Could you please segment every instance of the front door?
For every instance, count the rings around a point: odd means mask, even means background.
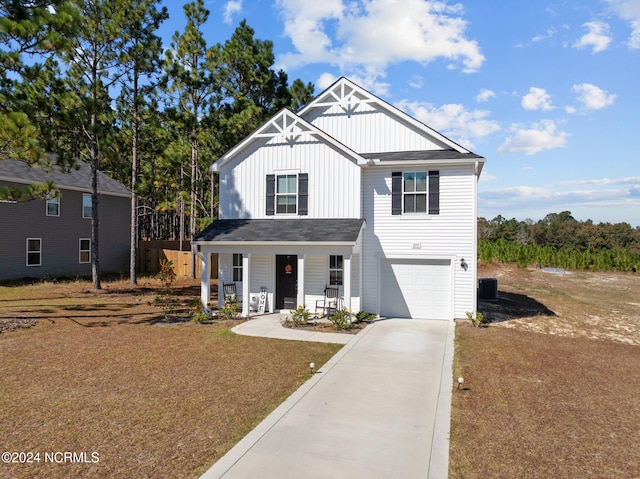
[[[276,255],[276,292],[275,305],[276,309],[295,309],[297,306],[297,255]]]

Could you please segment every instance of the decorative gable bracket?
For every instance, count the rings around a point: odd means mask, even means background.
[[[303,134],[315,135],[314,131],[306,125],[297,117],[285,110],[281,114],[274,117],[261,128],[255,135],[256,138],[280,138],[292,147],[300,138]]]

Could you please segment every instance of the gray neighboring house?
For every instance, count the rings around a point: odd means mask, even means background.
[[[13,279],[91,274],[91,171],[89,165],[78,161],[78,168],[66,173],[56,166],[47,169],[40,167],[30,167],[19,161],[6,159],[0,161],[0,186],[23,186],[52,180],[61,192],[60,198],[15,202],[0,201],[0,281]],[[99,203],[99,259],[101,272],[127,271],[129,267],[130,235],[130,191],[123,185],[100,172],[98,177]]]

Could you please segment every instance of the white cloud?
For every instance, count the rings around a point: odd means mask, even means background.
[[[614,13],[622,19],[629,22],[631,29],[631,33],[628,41],[627,42],[628,47],[632,49],[640,49],[640,2],[637,0],[607,0]]]
[[[586,109],[595,110],[601,109],[614,103],[616,96],[615,94],[609,94],[605,91],[594,85],[589,83],[584,83],[579,85],[573,85],[572,91],[578,95],[577,99],[583,104]]]
[[[487,89],[482,89],[476,97],[476,102],[480,103],[481,102],[486,102],[491,98],[495,97],[496,96],[495,92],[492,91]]]
[[[574,47],[579,49],[591,47],[593,54],[601,52],[607,49],[612,40],[610,33],[610,29],[608,24],[600,21],[591,21],[582,25],[589,30],[588,32],[573,44]]]
[[[528,129],[516,125],[512,126],[513,136],[509,137],[498,149],[498,153],[504,154],[523,153],[527,155],[532,155],[545,150],[549,150],[566,146],[569,133],[562,131],[557,131],[555,122],[551,120],[545,120],[534,124]]]
[[[495,181],[499,178],[491,174],[485,169],[483,169],[479,181],[485,183]]]
[[[418,75],[414,75],[408,82],[408,83],[410,87],[418,89],[423,87],[423,80],[422,76]]]
[[[640,186],[640,176],[633,177],[629,177],[614,179],[605,178],[601,179],[589,180],[574,180],[559,182],[558,185],[563,186],[572,186],[595,185],[604,185],[608,186],[613,185],[624,185],[628,184],[638,186]]]
[[[473,139],[480,139],[500,130],[499,124],[487,118],[491,113],[486,110],[477,110],[469,111],[461,104],[447,104],[437,107],[427,102],[410,102],[405,100],[400,102],[396,106],[430,127],[450,137],[467,148],[473,149]]]
[[[338,77],[330,73],[323,73],[317,80],[315,83],[321,92],[322,91],[326,89],[330,86],[336,81],[337,81]]]
[[[535,87],[531,87],[528,94],[525,95],[522,99],[522,105],[525,110],[541,110],[546,111],[551,110],[554,108],[551,103],[550,99],[551,99],[550,95],[543,89]]]
[[[242,0],[230,0],[225,4],[224,9],[223,19],[224,23],[228,24],[232,23],[234,14],[240,12],[242,8]]]
[[[311,63],[331,63],[350,75],[354,71],[367,78],[370,83],[384,76],[387,67],[391,64],[406,61],[413,61],[425,64],[437,59],[444,59],[468,72],[478,71],[485,59],[476,41],[468,39],[465,34],[467,23],[462,17],[462,8],[459,4],[451,5],[441,1],[407,0],[400,2],[393,0],[372,0],[365,2],[350,2],[346,0],[324,0],[320,2],[304,0],[276,0],[276,5],[284,19],[285,34],[290,37],[296,50],[280,56],[277,61],[286,69],[294,69]]]

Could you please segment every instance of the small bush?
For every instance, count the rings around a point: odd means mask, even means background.
[[[366,322],[370,321],[375,320],[377,316],[376,315],[375,313],[371,313],[364,311],[359,311],[355,316],[354,323]]]
[[[233,298],[230,296],[226,296],[224,306],[218,310],[218,315],[219,319],[228,320],[235,319],[240,316],[239,307],[239,302],[237,298]]]
[[[291,310],[290,312],[291,316],[287,317],[285,320],[285,324],[294,327],[301,325],[307,324],[311,317],[311,313],[307,310],[306,305],[299,305],[296,310]]]
[[[336,309],[333,314],[329,319],[334,326],[335,326],[337,330],[350,330],[353,326],[352,315],[351,310],[344,308],[342,309]]]
[[[193,312],[191,316],[191,321],[195,323],[203,323],[207,322],[211,320],[211,315],[206,312],[201,310],[199,311]]]
[[[466,314],[471,323],[474,327],[480,327],[484,322],[484,317],[482,313],[480,312],[476,312],[475,314],[472,312],[467,312]]]

